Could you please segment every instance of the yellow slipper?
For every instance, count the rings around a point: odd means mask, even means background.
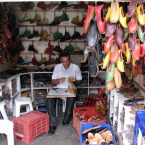
[[[124,14],[122,6],[119,8],[120,18],[119,16],[119,21],[123,28],[127,28],[127,17],[124,16]]]
[[[119,56],[117,62],[117,68],[118,68],[120,72],[124,72],[125,71],[124,68],[124,61],[122,56],[122,52],[123,51],[119,50]]]
[[[116,88],[121,88],[122,82],[121,74],[120,73],[117,67],[115,69],[114,75],[114,79]]]
[[[110,51],[109,51],[106,56],[107,57],[103,58],[103,64],[102,69],[106,69],[107,65],[108,66],[110,58]]]
[[[111,7],[110,18],[110,22],[113,23],[117,23],[119,20],[119,5],[118,0],[112,0]]]
[[[125,45],[126,49],[125,53],[126,59],[126,63],[129,64],[131,60],[131,55],[130,51],[128,47],[128,42],[126,42]]]
[[[145,15],[143,5],[142,4],[140,5],[136,8],[137,18],[140,25],[143,26],[145,25]]]
[[[105,17],[105,21],[108,22],[110,15],[111,11],[111,7],[109,7],[107,11],[107,13]]]

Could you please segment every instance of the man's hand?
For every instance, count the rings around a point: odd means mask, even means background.
[[[59,81],[59,83],[63,83],[66,78],[60,78]]]

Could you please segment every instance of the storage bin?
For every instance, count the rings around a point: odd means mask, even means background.
[[[98,126],[98,125],[102,127],[102,128],[106,128],[106,129],[111,131],[113,138],[113,145],[117,145],[116,137],[115,137],[112,127],[111,128],[110,124],[105,124],[91,123],[83,123],[82,125],[81,123],[80,134],[80,145],[89,145],[82,142],[87,138],[87,135],[82,135],[82,132],[86,129],[90,128],[94,126]]]
[[[140,111],[136,111],[135,121],[134,132],[133,141],[133,145],[144,145],[145,143],[145,110],[138,110]]]
[[[76,130],[79,136],[80,134],[80,128],[81,124],[89,122],[87,123],[101,123],[99,124],[104,123],[106,123],[107,120],[106,119],[100,112],[101,111],[99,111],[94,107],[80,107],[78,108],[74,108],[73,111],[73,126]],[[98,116],[98,120],[93,120],[89,119],[83,120],[82,121],[78,118],[77,114],[79,114],[83,116],[84,115],[89,118],[90,116],[90,118],[94,116],[97,118]]]
[[[39,112],[37,111],[32,111],[28,113],[17,118],[15,118],[13,119],[14,127],[14,132],[15,138],[19,141],[24,143],[27,144],[31,143],[36,137],[44,133],[48,133],[49,129],[49,118],[48,114]]]

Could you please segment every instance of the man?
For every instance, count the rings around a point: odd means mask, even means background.
[[[62,52],[60,55],[60,59],[61,63],[56,65],[53,72],[52,79],[52,84],[53,84],[55,88],[68,88],[69,84],[73,82],[69,82],[69,77],[74,77],[75,79],[76,80],[72,83],[76,85],[79,84],[80,80],[82,80],[82,77],[81,72],[79,66],[70,62],[70,55],[66,52]],[[52,134],[54,134],[57,128],[56,108],[56,103],[57,99],[48,99],[48,111],[50,118],[50,131],[48,131]],[[74,104],[75,98],[67,98],[66,105],[66,109],[64,114],[63,123],[61,124],[65,125],[68,125],[71,117]]]

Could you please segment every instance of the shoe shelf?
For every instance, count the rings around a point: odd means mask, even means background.
[[[48,25],[50,24],[42,25],[33,24],[27,23],[29,24],[20,24],[17,26],[22,27],[78,27],[82,29],[83,29],[83,27],[73,24],[68,23],[56,25]]]
[[[60,12],[65,11],[66,12],[70,12],[75,13],[73,12],[86,13],[87,11],[88,10],[81,8],[83,9],[76,9],[70,8],[67,8],[63,9],[59,9],[61,10],[57,9],[51,9],[46,11],[39,9],[25,10],[26,11],[18,10],[15,11],[19,13],[20,11],[21,13],[28,12],[37,12],[35,11],[40,12],[44,12],[42,13],[51,12]]]
[[[81,40],[68,40],[61,42],[63,41],[60,41],[56,40],[58,41],[52,40],[37,40],[29,39],[25,39],[21,38],[21,41],[31,41],[29,42],[34,41],[35,43],[35,41],[39,42],[37,41],[42,42],[46,42],[50,41],[55,42],[64,43],[68,42],[68,43],[72,42],[73,43],[86,43],[85,39]]]

